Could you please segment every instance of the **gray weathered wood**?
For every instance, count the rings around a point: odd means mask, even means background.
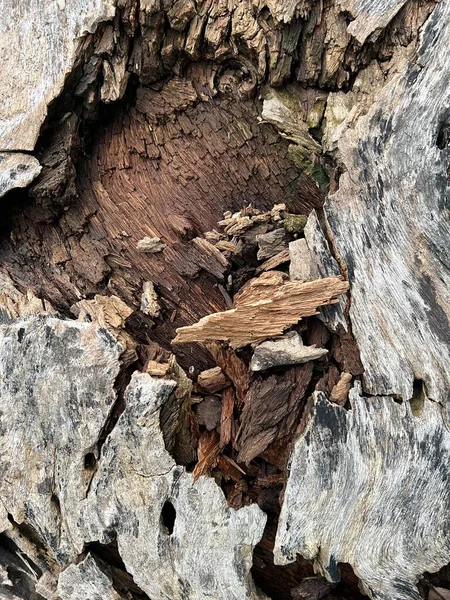
[[[445,121],[450,102],[450,91],[445,82],[449,64],[446,52],[450,35],[450,2],[441,2],[429,18],[417,57],[376,96],[369,112],[341,137],[338,150],[346,171],[340,178],[338,191],[327,200],[326,212],[337,250],[346,262],[351,286],[350,317],[365,369],[364,384],[366,391],[372,394],[397,394],[407,399],[412,397],[414,379],[424,380],[431,398],[445,403],[449,400],[450,367],[450,255],[448,242],[450,231],[446,207],[448,191],[447,171],[449,156],[447,147],[440,149],[437,145],[439,131]]]
[[[274,553],[276,564],[285,564],[294,561],[297,553],[315,560],[318,571],[331,581],[339,581],[338,563],[350,563],[372,599],[379,600],[420,600],[416,583],[424,572],[434,572],[447,563],[450,551],[450,539],[447,532],[450,501],[448,486],[450,455],[450,435],[440,406],[426,398],[421,410],[413,414],[409,403],[399,404],[389,397],[366,398],[360,394],[360,385],[356,384],[350,394],[351,409],[347,410],[329,403],[323,393],[316,393],[312,419],[295,445],[290,462],[289,475],[280,518]]]
[[[112,582],[108,576],[102,572],[92,556],[89,553],[86,558],[81,562],[77,564],[72,564],[66,569],[61,574],[58,581],[57,592],[60,600],[123,600],[123,596],[119,595],[114,589]]]
[[[265,341],[256,346],[255,350],[250,363],[250,370],[255,371],[259,371],[268,369],[272,367],[297,364],[301,364],[309,361],[318,359],[328,353],[327,349],[318,348],[314,345],[309,346],[305,346],[300,335],[297,332],[293,331],[278,339]]]
[[[0,6],[2,17],[0,28],[0,48],[2,59],[2,70],[5,75],[0,81],[0,151],[22,150],[33,151],[42,124],[46,116],[49,103],[61,93],[67,75],[71,72],[78,57],[83,36],[94,31],[99,22],[112,19],[115,12],[115,0],[86,0],[70,2],[63,0],[24,0],[20,2],[13,0],[2,0]],[[20,52],[11,50],[20,48]]]
[[[160,426],[160,410],[175,388],[177,382],[153,379],[147,374],[134,374],[125,394],[125,409],[103,445],[100,441],[116,396],[114,384],[119,371],[119,357],[123,349],[105,329],[94,324],[62,320],[47,316],[33,316],[0,326],[0,429],[0,457],[3,475],[0,481],[0,525],[2,532],[11,528],[11,519],[36,531],[53,564],[50,575],[76,561],[88,542],[110,543],[115,538],[127,570],[145,593],[155,600],[181,600],[188,589],[191,599],[255,600],[264,597],[256,591],[250,574],[253,548],[262,536],[267,516],[255,505],[236,511],[228,507],[223,493],[212,478],[201,477],[195,482],[192,474],[179,467],[166,449]],[[79,595],[70,595],[70,579],[93,569],[90,561],[82,567],[72,567],[62,573],[59,588],[64,599],[91,598],[88,591],[78,590]],[[172,533],[164,524],[162,513],[165,502],[170,502],[176,510]],[[83,584],[103,598],[105,580],[94,573],[91,586],[87,574]]]

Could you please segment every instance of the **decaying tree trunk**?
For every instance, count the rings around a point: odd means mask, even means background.
[[[450,598],[449,476],[450,300],[448,192],[450,0],[87,0],[3,1],[0,29],[0,194],[3,206],[0,242],[0,597],[10,600],[170,600],[355,599],[393,600]]]

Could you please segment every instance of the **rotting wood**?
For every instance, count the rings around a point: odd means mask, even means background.
[[[248,463],[259,454],[265,451],[267,447],[275,441],[283,437],[292,438],[298,423],[299,416],[303,407],[302,403],[312,376],[312,362],[296,367],[279,376],[272,375],[267,378],[259,378],[252,382],[246,395],[239,428],[236,438],[236,445],[239,450],[238,460],[243,462]]]
[[[272,286],[260,286],[252,292],[250,298],[241,299],[236,308],[222,313],[213,314],[203,318],[196,324],[178,329],[173,343],[219,340],[229,342],[233,347],[237,348],[279,335],[290,326],[294,325],[303,317],[318,314],[317,307],[336,302],[339,296],[347,291],[348,283],[337,277],[331,277],[308,282],[290,282],[282,284],[279,288],[274,290]]]
[[[174,372],[172,358],[151,354],[152,339],[169,348],[175,327],[190,325],[203,316],[229,308],[233,297],[259,269],[255,248],[256,236],[271,233],[273,225],[308,241],[312,230],[301,223],[312,207],[319,208],[321,247],[311,252],[320,268],[337,258],[338,270],[320,272],[323,277],[348,272],[353,283],[352,260],[342,260],[334,235],[333,215],[327,220],[320,210],[326,182],[323,166],[343,160],[330,182],[335,191],[340,174],[346,171],[356,187],[370,180],[370,191],[379,192],[380,182],[363,169],[356,178],[353,163],[359,153],[371,166],[372,161],[355,142],[367,142],[367,131],[359,138],[360,117],[377,105],[389,117],[393,103],[385,102],[378,91],[404,70],[407,61],[420,66],[424,56],[414,55],[418,35],[435,2],[420,0],[384,4],[378,0],[330,2],[237,2],[233,4],[184,1],[158,3],[129,0],[110,7],[114,22],[98,24],[97,31],[77,40],[76,69],[67,71],[66,92],[52,108],[36,153],[44,170],[29,194],[17,191],[20,207],[9,223],[10,195],[7,199],[5,233],[0,250],[3,265],[24,294],[19,303],[5,292],[5,310],[0,314],[7,322],[28,310],[30,315],[48,306],[49,298],[64,313],[79,300],[89,302],[97,296],[118,297],[133,311],[114,334],[120,336],[125,326],[137,349],[136,367],[178,379],[177,392],[165,402],[167,419],[159,418],[176,461],[188,464],[196,447],[178,441],[182,431],[199,436],[189,405],[186,380]],[[275,441],[243,471],[227,454],[219,455],[213,474],[236,509],[251,500],[268,511],[273,529],[280,486],[258,488],[252,481],[280,481],[284,473],[272,473],[275,464],[284,472],[287,449],[309,392],[305,389],[289,410],[288,423],[277,429]],[[329,356],[308,374],[311,364],[288,371],[305,373],[305,387],[323,388],[330,396],[343,371],[358,377],[363,371],[347,314],[352,298],[342,300],[339,323],[337,306],[320,311],[333,331]],[[228,406],[226,451],[235,456],[235,423],[241,418],[246,390],[255,382],[247,376],[249,352],[216,347],[215,354],[223,360],[238,388],[233,409]],[[291,144],[279,140],[271,126],[258,121],[261,111],[259,94],[267,100],[276,95],[279,113],[295,127],[281,129]],[[174,347],[185,368],[192,367],[194,374],[214,365],[201,345]],[[271,548],[258,570],[275,581],[274,597],[287,597],[298,581],[288,585],[285,572],[273,570]],[[153,321],[139,309],[143,282],[154,281],[160,296],[160,315]],[[160,237],[168,247],[162,253],[140,255],[135,244],[145,236]],[[220,254],[202,243],[204,231],[213,227],[227,208],[227,233],[208,240]],[[302,336],[320,339],[319,347],[329,343],[314,317],[302,322]],[[361,248],[351,239],[365,228],[349,221],[341,226],[341,236],[358,254]],[[163,590],[164,597],[204,592],[205,578],[197,579],[193,566],[193,588]],[[272,219],[246,209],[248,202],[266,211],[275,202],[285,206]],[[60,17],[74,9],[61,3],[45,24],[58,31]],[[125,103],[106,113],[101,102],[114,102],[124,94],[131,71],[133,75]],[[341,139],[348,127],[358,132],[345,155]],[[335,203],[335,211],[356,199],[355,187]],[[20,19],[5,16],[6,29],[14,34]],[[9,536],[26,544],[16,525],[10,524]],[[425,98],[429,83],[422,81],[414,96]],[[441,151],[447,137],[445,124],[436,139]],[[426,387],[417,381],[414,387],[414,404],[420,406],[419,387]],[[405,144],[397,138],[392,163]],[[46,54],[47,60],[61,49],[57,42]],[[437,31],[446,23],[445,15],[430,28]],[[90,126],[98,113],[102,114],[102,127]],[[373,237],[382,256],[386,241]],[[103,542],[110,543],[111,527],[108,521]],[[254,292],[251,285],[241,294],[241,301]],[[58,53],[47,73],[61,64]],[[115,485],[115,492],[127,483],[127,475]],[[33,118],[34,136],[43,122]],[[383,139],[377,161],[384,164]],[[24,0],[20,7],[27,16],[29,1]],[[266,267],[286,269],[284,261]],[[373,206],[383,208],[383,193]],[[236,591],[236,597],[243,598],[247,588]],[[45,111],[51,95],[43,95]],[[131,420],[123,427],[132,435]],[[402,122],[396,122],[396,134],[402,131]],[[152,571],[141,563],[136,570]],[[443,108],[445,94],[437,93]],[[236,550],[226,545],[228,557]],[[92,136],[92,148],[83,143]],[[290,165],[289,156],[302,172]],[[132,504],[124,494],[123,505]],[[142,513],[134,521],[142,524]],[[133,555],[131,543],[125,551]]]

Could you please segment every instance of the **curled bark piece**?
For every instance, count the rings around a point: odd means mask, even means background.
[[[0,153],[0,198],[13,188],[23,188],[29,185],[37,176],[41,171],[41,167],[38,160],[30,155],[19,153]]]
[[[450,462],[450,436],[439,405],[426,399],[420,416],[414,416],[409,404],[399,404],[389,397],[362,398],[359,383],[350,392],[351,410],[330,404],[323,393],[315,393],[312,417],[305,430],[295,444],[290,462],[290,472],[281,512],[274,552],[276,564],[284,564],[294,561],[297,553],[316,562],[317,567],[329,581],[339,581],[338,563],[350,563],[370,597],[376,600],[420,600],[416,583],[423,572],[435,572],[448,562],[450,541],[446,533],[450,503],[448,492],[448,466]]]
[[[268,340],[260,344],[256,347],[250,363],[250,370],[255,371],[265,370],[277,366],[299,364],[318,359],[328,353],[328,349],[317,348],[314,346],[304,346],[303,342],[300,335],[294,331],[277,340]]]
[[[261,286],[258,291],[241,300],[237,308],[227,311],[206,316],[194,325],[177,329],[177,335],[173,343],[216,340],[229,341],[233,347],[237,348],[269,338],[277,336],[290,326],[294,325],[303,317],[317,314],[317,307],[336,302],[339,296],[348,290],[348,283],[337,277],[332,277],[309,282],[289,282],[275,288],[271,286]]]

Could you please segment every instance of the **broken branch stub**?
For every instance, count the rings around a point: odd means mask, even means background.
[[[338,277],[331,277],[308,282],[289,282],[276,286],[260,286],[257,291],[243,297],[234,309],[209,315],[201,319],[196,324],[177,329],[177,335],[172,343],[219,340],[228,342],[235,348],[240,348],[248,344],[260,342],[268,338],[275,337],[283,333],[286,329],[295,324],[303,317],[318,314],[317,308],[329,304],[335,303],[341,294],[345,293],[348,289],[348,283]]]

